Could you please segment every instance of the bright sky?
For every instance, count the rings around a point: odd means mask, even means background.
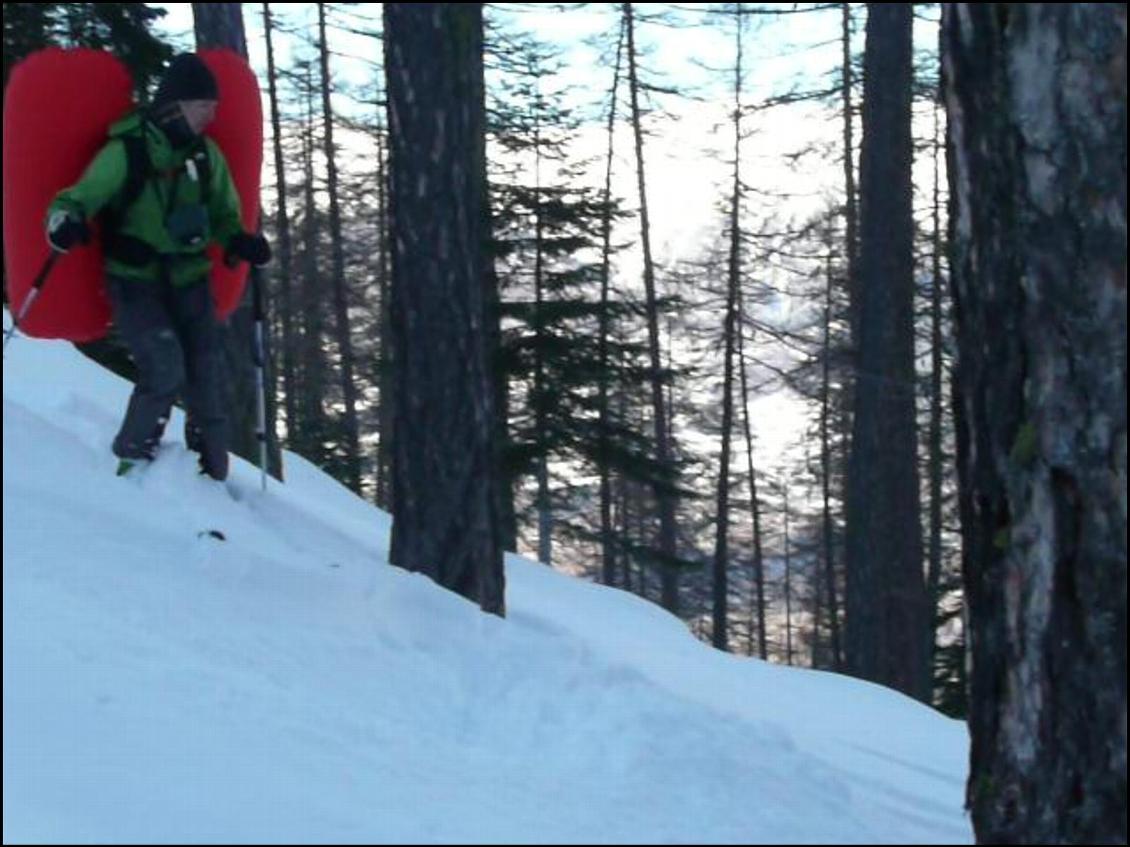
[[[260,491],[258,470],[238,458],[226,485],[200,477],[181,439],[184,418],[176,411],[156,464],[132,476],[117,477],[109,446],[131,386],[63,343],[14,337],[3,364],[3,839],[5,843],[973,843],[973,833],[962,806],[968,757],[967,727],[888,689],[830,673],[788,668],[714,651],[663,610],[625,592],[590,584],[518,557],[507,559],[508,618],[496,619],[427,580],[386,564],[390,519],[296,456],[285,455],[288,483]]]

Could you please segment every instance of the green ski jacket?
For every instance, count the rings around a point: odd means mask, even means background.
[[[208,158],[209,190],[205,193],[199,183],[200,170],[189,159],[198,148],[196,144],[174,149],[162,130],[137,111],[111,126],[109,142],[99,151],[76,184],[61,191],[52,202],[48,213],[61,209],[90,221],[106,208],[119,215],[118,235],[138,239],[154,251],[146,260],[126,262],[108,253],[105,266],[108,274],[158,282],[166,265],[173,285],[190,285],[208,274],[212,265],[204,250],[211,241],[226,246],[230,238],[241,231],[240,200],[221,149],[210,137],[202,139]],[[124,135],[143,133],[151,169],[136,199],[124,212],[119,208],[122,192],[127,182],[129,164]],[[169,232],[169,224],[179,214],[196,219],[200,237],[192,246],[180,242]],[[207,204],[200,202],[206,194]]]

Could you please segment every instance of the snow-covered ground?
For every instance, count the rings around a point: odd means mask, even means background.
[[[962,806],[968,749],[966,727],[889,690],[833,674],[793,669],[723,654],[697,641],[666,612],[626,593],[582,582],[512,555],[507,562],[508,619],[501,621],[426,580],[386,564],[390,519],[293,454],[286,456],[287,481],[260,492],[258,469],[237,459],[226,485],[198,477],[176,415],[157,462],[139,474],[119,479],[109,448],[130,386],[82,357],[69,344],[16,337],[3,364],[3,837],[5,842],[205,842],[972,843],[972,831]]]

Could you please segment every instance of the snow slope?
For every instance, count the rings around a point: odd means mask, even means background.
[[[386,564],[390,519],[293,454],[286,455],[287,483],[260,493],[258,470],[237,459],[226,485],[201,478],[181,439],[183,420],[174,416],[159,461],[135,477],[118,478],[108,447],[128,395],[128,384],[85,359],[68,344],[15,338],[5,356],[3,431],[3,836],[5,842],[754,843],[973,843],[962,802],[968,747],[966,727],[889,690],[843,677],[729,656],[696,641],[674,617],[627,593],[586,583],[512,555],[507,562],[509,618],[500,621],[427,581]]]

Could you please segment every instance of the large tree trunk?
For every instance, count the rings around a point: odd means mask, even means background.
[[[651,246],[639,94],[640,84],[638,79],[632,3],[623,3],[623,11],[626,23],[628,70],[640,205],[641,242],[643,247],[644,274],[648,327],[648,343],[652,377],[651,388],[657,457],[660,464],[666,471],[673,471],[674,465],[668,414],[669,404],[663,390],[661,349],[654,265]],[[675,496],[668,486],[657,483],[656,488],[660,523],[659,534],[660,570],[662,590],[662,606],[673,613],[678,613],[677,543]]]
[[[919,508],[915,395],[911,165],[912,8],[910,4],[869,4],[865,65],[864,134],[861,156],[861,248],[859,270],[859,351],[848,487],[847,598],[846,641],[848,670],[853,674],[894,688],[927,702],[931,688],[923,635],[930,622],[922,571],[922,544]]]
[[[344,264],[344,252],[338,191],[338,177],[333,136],[334,123],[330,97],[329,50],[326,38],[325,3],[318,3],[319,33],[319,49],[324,135],[324,153],[327,161],[331,244],[332,248],[333,296],[336,338],[340,359],[340,381],[344,406],[344,451],[346,478],[350,487],[357,493],[361,492],[361,464],[359,427],[357,413],[357,391],[354,375],[354,359],[350,328]]]
[[[258,430],[256,369],[253,354],[255,348],[255,320],[251,293],[254,286],[262,286],[261,273],[258,268],[251,268],[249,283],[238,306],[229,318],[221,335],[227,374],[225,389],[231,451],[256,465],[260,464]],[[230,49],[246,59],[247,51],[241,7],[240,3],[192,3],[197,49],[221,47]],[[281,457],[275,426],[277,400],[273,391],[266,394],[266,430],[268,471],[277,478],[282,478]],[[270,367],[271,356],[264,350],[263,368]],[[269,345],[269,340],[264,332],[264,346]],[[273,384],[274,380],[268,376],[264,383]]]
[[[485,112],[482,55],[482,4],[388,4],[384,5],[385,45],[390,141],[392,268],[392,318],[397,438],[393,448],[393,527],[390,558],[398,566],[425,573],[442,585],[478,602],[485,611],[504,615],[504,575],[497,520],[494,397],[487,369],[487,309],[484,280],[487,231],[484,222]]]
[[[1127,843],[1126,790],[1126,257],[1126,4],[952,4],[943,16],[953,243],[951,267],[958,349],[955,378],[965,586],[973,648],[970,714],[972,753],[968,799],[978,840],[984,843]]]

